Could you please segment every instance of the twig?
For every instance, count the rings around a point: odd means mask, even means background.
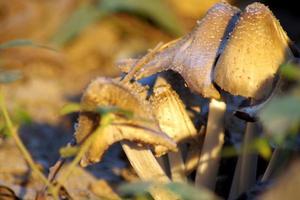
[[[55,179],[58,173],[63,166],[66,160],[66,158],[60,157],[58,161],[50,168],[48,176],[48,179],[52,184]],[[67,146],[75,146],[76,144],[76,142],[74,138],[72,141],[67,144]]]

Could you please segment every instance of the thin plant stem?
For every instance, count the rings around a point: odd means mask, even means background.
[[[54,189],[54,192],[57,194],[59,190],[59,189],[67,180],[74,170],[76,166],[80,161],[84,155],[87,151],[94,140],[95,137],[103,132],[104,129],[110,124],[111,124],[113,118],[112,118],[110,114],[106,114],[101,116],[101,120],[100,125],[86,140],[82,145],[79,150],[79,151],[68,167],[68,168],[58,179],[57,184]]]
[[[0,90],[0,106],[6,125],[9,132],[13,138],[16,143],[17,146],[22,154],[23,154],[24,158],[28,164],[29,166],[42,182],[49,187],[50,193],[53,189],[53,187],[51,184],[40,170],[39,170],[31,156],[17,133],[17,129],[14,126],[8,113],[6,106],[4,95],[1,87]]]

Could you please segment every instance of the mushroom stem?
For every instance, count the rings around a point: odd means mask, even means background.
[[[168,178],[163,170],[157,161],[152,153],[148,148],[139,146],[136,144],[132,142],[126,141],[122,141],[121,143],[122,147],[128,158],[132,166],[140,178],[144,181],[150,181],[162,183],[166,183],[170,182],[170,179]],[[179,199],[176,195],[168,191],[158,187],[153,186],[155,187],[151,188],[150,193],[155,200],[172,200]]]
[[[171,173],[172,181],[177,182],[185,182],[186,184],[187,180],[185,171],[185,167],[183,159],[181,153],[180,149],[179,148],[178,152],[172,152],[168,153],[168,158],[169,160]]]
[[[246,191],[254,185],[256,181],[256,177],[257,161],[258,157],[257,154],[256,154],[249,152],[249,147],[253,142],[255,138],[257,129],[256,124],[257,123],[247,123],[242,148],[242,154],[239,156],[231,188],[229,196],[229,199],[233,199],[243,192]]]
[[[282,169],[286,163],[290,155],[290,151],[289,150],[285,150],[280,148],[276,148],[273,152],[272,156],[270,160],[266,170],[261,180],[263,182],[269,180],[279,173],[280,169]]]
[[[220,156],[220,152],[224,142],[224,117],[226,109],[226,103],[212,99],[209,105],[209,112],[207,124],[206,133],[202,150],[196,175],[196,181],[195,183],[197,187],[205,186],[210,189],[214,190],[216,182],[216,178],[219,167]]]
[[[197,168],[199,161],[201,153],[201,148],[202,150],[203,143],[205,136],[205,127],[203,126],[202,125],[198,133],[199,141],[195,143],[192,143],[188,150],[185,163],[185,168],[186,172],[185,172],[187,176],[193,171]]]
[[[190,148],[188,153],[186,159],[185,165],[186,175],[190,175],[197,167],[198,166],[201,153],[201,146],[199,149],[199,147],[197,148],[194,147]]]
[[[170,174],[169,165],[167,157],[167,155],[165,156],[156,157],[156,160],[162,169],[165,173],[165,175],[169,177],[171,176]]]

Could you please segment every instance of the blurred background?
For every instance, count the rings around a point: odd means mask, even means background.
[[[0,0],[0,78],[7,101],[9,110],[13,111],[12,116],[15,123],[21,126],[20,133],[25,143],[35,159],[44,169],[48,169],[58,157],[58,149],[72,139],[73,125],[76,120],[76,115],[64,116],[60,115],[62,107],[69,102],[79,102],[81,94],[89,82],[99,76],[118,76],[120,72],[114,64],[120,59],[140,56],[160,42],[168,42],[189,32],[195,24],[217,0],[74,0]],[[4,180],[13,185],[29,184],[28,179],[23,177],[26,176],[27,166],[11,143],[4,140],[5,129],[0,117],[0,130],[4,133],[0,138],[0,181]],[[300,13],[295,1],[260,1],[269,6],[290,37],[296,44],[300,45]],[[98,177],[114,182],[118,182],[120,174],[126,178],[121,169],[126,165],[122,159],[117,157],[115,152],[111,150],[104,160],[108,162],[89,169]],[[255,1],[241,0],[228,0],[232,4],[242,8]],[[89,178],[85,180],[94,181],[94,176],[82,175]],[[8,159],[7,155],[11,155]]]
[[[135,57],[143,54],[148,49],[153,47],[159,42],[167,42],[189,32],[195,24],[217,0],[188,0],[184,1],[176,0],[47,0],[10,0],[0,0],[0,44],[13,40],[19,39],[30,41],[16,41],[21,44],[14,47],[0,49],[0,66],[2,71],[9,70],[20,71],[22,78],[10,85],[8,95],[10,99],[19,102],[19,106],[25,108],[37,121],[57,121],[56,111],[70,98],[79,94],[90,80],[98,76],[117,76],[119,72],[114,63],[123,58]],[[273,11],[292,40],[299,44],[300,34],[299,13],[295,2],[279,1],[262,1]],[[230,0],[231,3],[241,8],[254,1],[246,1]],[[21,48],[27,42],[32,43]]]

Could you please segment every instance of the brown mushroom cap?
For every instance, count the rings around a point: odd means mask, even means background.
[[[95,110],[97,107],[110,106],[115,106],[121,109],[130,111],[135,115],[132,119],[114,115],[115,118],[112,124],[107,126],[101,134],[98,134],[83,158],[81,162],[81,165],[85,166],[89,164],[99,162],[101,159],[105,151],[114,143],[123,140],[133,141],[141,144],[153,146],[156,155],[161,155],[170,150],[172,151],[176,151],[176,143],[164,133],[160,130],[159,126],[152,113],[150,105],[144,99],[145,92],[141,86],[136,83],[122,85],[116,80],[102,78],[98,78],[91,83],[86,90],[82,98],[81,103],[83,110],[80,115],[78,120],[78,124],[75,135],[77,143],[81,143],[98,125],[99,116],[91,111]]]
[[[138,71],[136,72],[135,77],[138,79],[149,76],[155,73],[165,70],[172,70],[178,72],[185,80],[191,90],[206,97],[220,98],[220,94],[215,88],[212,83],[212,69],[224,36],[232,19],[240,10],[224,2],[216,4],[210,9],[202,20],[198,22],[196,26],[191,33],[176,41],[166,45],[157,52],[149,62],[145,63],[143,67]],[[132,65],[130,70],[134,70],[134,63],[138,63],[132,60],[127,64]],[[126,69],[128,67],[121,66],[121,68]]]
[[[267,7],[260,3],[254,3],[249,5],[242,14],[227,44],[216,65],[214,72],[214,81],[223,89],[234,95],[239,95],[252,98],[258,100],[265,99],[270,93],[272,89],[275,76],[280,65],[287,61],[287,58],[292,55],[288,46],[288,38],[286,34],[278,21]]]

